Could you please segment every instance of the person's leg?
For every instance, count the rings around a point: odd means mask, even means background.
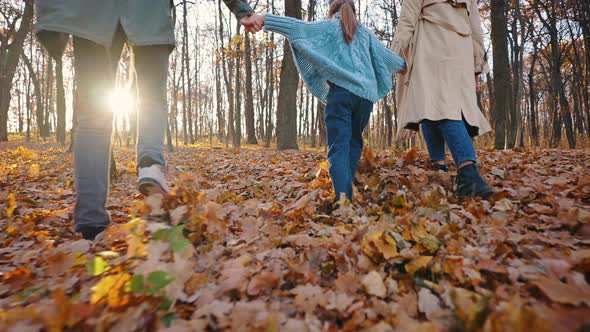
[[[370,116],[373,109],[373,103],[365,99],[359,98],[357,96],[358,102],[358,107],[356,107],[352,114],[352,136],[350,146],[350,163],[351,181],[353,181],[359,164],[363,149],[363,132],[369,122]]]
[[[137,47],[133,48],[137,76],[138,96],[139,101],[137,157],[137,166],[140,171],[140,189],[144,194],[148,194],[156,188],[161,192],[166,192],[167,188],[162,171],[166,164],[163,153],[165,133],[168,121],[167,86],[168,68],[170,49],[167,45]],[[142,183],[143,179],[149,178],[150,181]]]
[[[327,133],[328,149],[329,170],[337,200],[340,198],[340,194],[344,193],[348,199],[351,199],[352,193],[352,178],[350,168],[350,153],[352,110],[352,94],[348,91],[342,88],[332,85],[328,98],[325,113],[325,120]]]
[[[476,152],[473,143],[463,122],[458,120],[440,120],[438,124],[442,136],[449,147],[450,150],[456,165],[460,168],[463,164],[476,163]]]
[[[454,160],[458,168],[458,186],[456,194],[460,198],[477,196],[485,198],[489,197],[493,192],[479,173],[476,163],[476,152],[471,138],[463,121],[455,120],[442,120],[439,125],[443,136],[448,145]]]
[[[109,224],[110,218],[105,207],[109,185],[109,175],[111,136],[113,115],[106,101],[114,82],[114,74],[111,68],[110,54],[105,47],[85,39],[74,37],[74,62],[76,74],[78,105],[76,127],[73,150],[74,155],[75,183],[77,195],[74,211],[75,230],[82,233],[85,238],[92,239]]]
[[[439,121],[423,120],[420,125],[422,129],[422,131],[427,147],[429,154],[431,165],[433,168],[441,170],[448,170],[446,165],[445,144],[445,140],[439,127]]]

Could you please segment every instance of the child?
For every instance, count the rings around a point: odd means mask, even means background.
[[[280,33],[289,39],[297,67],[304,81],[313,94],[326,104],[325,117],[327,131],[329,170],[337,200],[343,192],[348,199],[352,199],[352,184],[360,159],[363,147],[362,133],[368,123],[374,103],[383,98],[392,88],[392,74],[405,68],[405,61],[385,47],[368,29],[357,22],[353,0],[333,0],[329,10],[329,19],[317,22],[307,23],[296,19],[268,14],[264,16],[257,15],[253,20],[269,31]]]

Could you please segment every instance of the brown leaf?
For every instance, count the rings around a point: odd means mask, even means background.
[[[572,284],[571,279],[569,283],[564,283],[555,278],[549,277],[541,277],[531,282],[536,286],[551,300],[559,303],[576,305],[577,306],[583,304],[590,306],[590,288],[583,279],[578,285]]]
[[[279,275],[273,272],[263,272],[258,274],[251,279],[248,285],[247,290],[247,294],[251,296],[258,296],[259,294],[268,292],[274,288],[278,285],[280,279]]]

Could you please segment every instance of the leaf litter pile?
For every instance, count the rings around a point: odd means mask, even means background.
[[[428,170],[426,154],[421,150],[365,152],[360,167],[354,203],[331,204],[331,186],[324,156],[322,151],[285,152],[247,148],[239,150],[198,147],[180,148],[168,156],[170,177],[176,179],[171,195],[142,198],[135,189],[135,166],[131,149],[115,149],[118,171],[107,203],[113,222],[102,239],[91,244],[73,233],[71,211],[75,200],[71,155],[52,145],[3,146],[0,155],[0,331],[76,331],[86,329],[101,331],[520,331],[578,331],[590,329],[590,150],[545,150],[481,151],[482,173],[497,192],[490,201],[472,200],[458,201],[451,196],[456,170],[449,173]]]

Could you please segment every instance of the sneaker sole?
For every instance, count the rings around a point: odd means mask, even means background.
[[[141,194],[145,196],[149,196],[153,194],[160,194],[164,195],[168,193],[167,192],[156,180],[149,178],[143,178],[139,183],[138,188]]]

